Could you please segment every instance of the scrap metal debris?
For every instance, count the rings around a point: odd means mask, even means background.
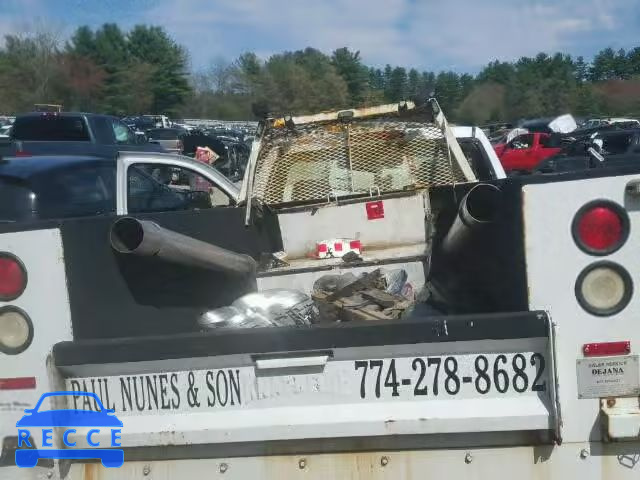
[[[357,253],[353,251],[350,251],[343,255],[342,258],[343,262],[347,263],[351,263],[362,262],[362,257]]]
[[[309,296],[296,290],[286,289],[272,289],[247,294],[239,298],[230,305],[205,312],[198,319],[199,326],[205,330],[224,328],[248,328],[282,326],[308,326],[316,320],[316,312],[314,304]]]
[[[377,320],[391,320],[399,318],[413,305],[413,301],[397,293],[391,293],[385,276],[380,269],[356,277],[352,274],[324,276],[317,280],[313,287],[312,297],[318,309],[322,322],[332,321]],[[398,283],[403,274],[399,274],[394,277],[393,292],[400,292],[406,280],[406,272],[404,272],[404,282],[399,287]]]
[[[290,265],[286,260],[287,256],[285,252],[276,252],[274,253],[262,253],[259,260],[258,267],[258,271],[267,271],[272,269],[286,267]]]
[[[197,321],[201,329],[206,330],[225,328],[249,328],[283,326],[307,327],[315,323],[343,322],[348,321],[393,320],[410,314],[415,302],[413,295],[408,299],[406,292],[412,291],[407,280],[407,273],[404,269],[388,270],[377,269],[357,277],[354,273],[324,275],[315,281],[311,297],[297,290],[285,289],[273,289],[250,293],[239,298],[230,305],[204,312]]]

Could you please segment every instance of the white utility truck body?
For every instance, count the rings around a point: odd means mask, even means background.
[[[418,108],[412,102],[349,110],[290,118],[292,124],[303,129],[305,136],[290,132],[283,119],[273,119],[255,140],[240,193],[235,193],[217,171],[185,157],[166,154],[128,153],[118,157],[116,212],[121,215],[131,214],[128,202],[130,168],[138,166],[183,168],[205,178],[230,202],[251,205],[257,200],[273,209],[277,213],[287,265],[259,272],[257,286],[261,289],[294,287],[308,293],[317,279],[329,271],[334,274],[353,273],[357,275],[378,268],[402,268],[407,272],[409,285],[416,293],[424,287],[428,267],[432,233],[424,221],[431,216],[429,200],[424,191],[426,187],[450,183],[504,179],[506,175],[495,152],[481,129],[474,127],[450,126],[436,102],[427,107],[434,120],[429,123],[412,123],[398,115],[399,110],[410,113]],[[362,262],[347,265],[340,257],[318,259],[315,255],[317,242],[345,238],[358,242],[362,247]],[[409,161],[397,162],[391,168],[375,170],[375,161],[383,154],[409,157]],[[384,135],[407,135],[406,146],[394,147]],[[406,165],[422,161],[433,165],[415,174]],[[346,114],[351,119],[361,120],[364,124],[355,128],[339,119]],[[296,184],[327,182],[325,187],[295,189]],[[377,185],[373,172],[380,177],[387,175],[398,180]],[[325,164],[306,168],[317,155],[329,159]],[[373,218],[369,213],[370,207],[381,207],[381,213]],[[290,156],[280,152],[287,149],[294,151]],[[284,147],[290,136],[295,139]],[[358,141],[358,133],[365,139]],[[360,156],[360,167],[355,161]]]
[[[0,434],[3,444],[0,478],[118,479],[123,478],[429,478],[636,479],[640,471],[640,323],[640,298],[633,288],[640,280],[636,249],[640,241],[640,171],[609,172],[603,170],[551,178],[494,180],[508,196],[504,200],[515,220],[505,223],[511,234],[504,243],[516,253],[504,268],[505,275],[522,268],[499,294],[506,298],[524,292],[522,308],[417,317],[402,321],[335,324],[306,328],[273,328],[105,338],[80,338],[68,287],[78,280],[69,264],[74,253],[69,247],[87,236],[77,225],[51,224],[44,228],[7,228],[0,233],[0,258],[17,259],[29,278],[21,293],[0,303],[0,314],[16,311],[30,324],[29,340],[20,352],[0,352]],[[106,469],[98,463],[52,461],[27,470],[12,466],[17,421],[42,393],[55,390],[92,391],[124,422],[121,437],[125,460],[123,467]],[[602,237],[588,226],[603,220],[610,233]],[[80,427],[71,438],[81,446],[87,430]],[[69,408],[95,409],[77,398]],[[440,195],[459,196],[445,186]],[[437,204],[438,196],[419,196]],[[56,432],[54,445],[61,446],[60,433]],[[93,440],[108,441],[101,432]]]

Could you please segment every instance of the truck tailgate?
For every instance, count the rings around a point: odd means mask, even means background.
[[[94,391],[107,408],[113,408],[123,423],[122,447],[239,443],[302,439],[353,438],[369,439],[384,436],[498,432],[546,431],[548,439],[557,436],[553,342],[548,319],[544,313],[522,313],[447,317],[398,322],[291,329],[281,328],[190,334],[168,337],[153,337],[57,343],[53,351],[54,361],[69,391]],[[69,408],[96,409],[98,405],[75,396]],[[82,440],[83,430],[78,428],[78,441]]]

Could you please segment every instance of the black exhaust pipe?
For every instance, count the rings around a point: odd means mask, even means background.
[[[471,188],[462,199],[458,208],[458,213],[453,223],[441,244],[442,251],[447,254],[454,254],[460,252],[473,236],[473,234],[484,226],[491,223],[495,220],[501,197],[501,191],[496,186],[489,184],[478,184]]]
[[[164,228],[153,222],[145,220],[140,220],[130,217],[124,217],[113,223],[110,232],[110,242],[113,249],[122,254],[131,254],[148,257],[156,257],[172,263],[190,267],[202,268],[239,276],[255,275],[256,263],[254,259],[248,255],[236,253],[225,249]]]

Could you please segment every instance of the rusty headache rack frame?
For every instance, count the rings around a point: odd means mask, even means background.
[[[253,145],[241,196],[249,204],[253,197],[268,205],[290,204],[294,202],[327,201],[350,195],[367,194],[373,195],[385,192],[415,190],[433,186],[476,181],[475,176],[436,100],[430,98],[425,104],[418,106],[412,101],[309,115],[272,118],[261,122]],[[245,217],[248,224],[250,212]]]

